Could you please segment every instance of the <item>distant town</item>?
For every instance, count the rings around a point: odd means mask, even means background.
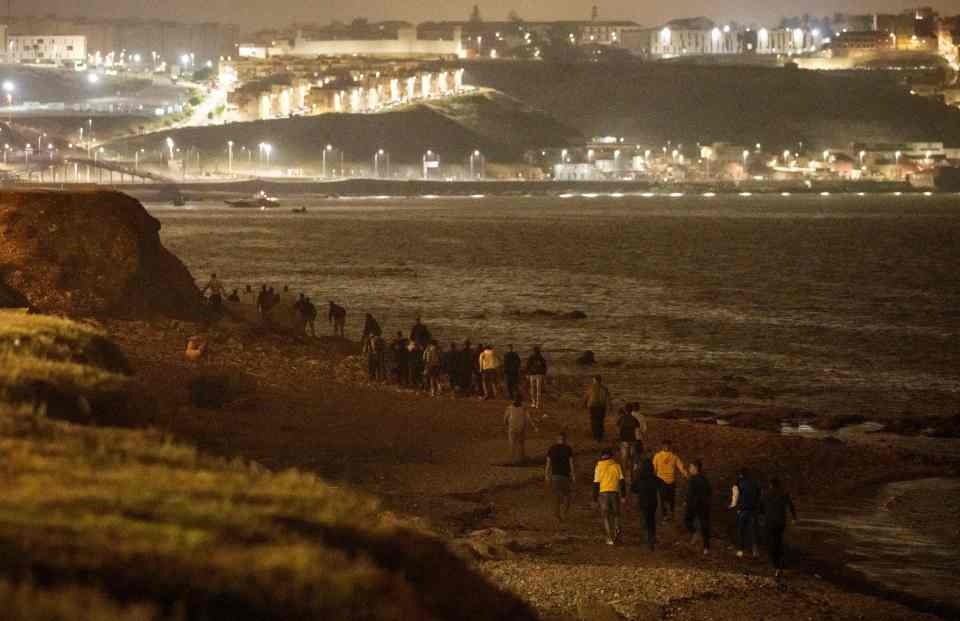
[[[902,182],[932,188],[941,169],[960,166],[960,143],[950,136],[928,136],[927,140],[899,141],[870,135],[836,144],[813,144],[799,135],[794,143],[765,144],[756,140],[648,141],[615,132],[548,144],[527,144],[521,155],[494,167],[497,156],[478,147],[459,150],[454,157],[431,150],[406,158],[388,143],[365,154],[326,142],[315,145],[314,156],[285,162],[282,142],[246,143],[228,136],[215,150],[160,132],[325,115],[378,113],[483,94],[490,89],[469,79],[469,68],[499,63],[594,64],[615,75],[620,67],[647,63],[673,67],[734,67],[839,73],[882,72],[894,74],[904,92],[946,108],[960,108],[960,16],[943,16],[923,6],[900,13],[783,18],[778,24],[746,24],[695,16],[653,25],[603,18],[595,6],[584,21],[528,21],[513,11],[505,20],[489,20],[477,5],[464,21],[410,23],[403,21],[371,22],[363,18],[323,25],[301,23],[285,28],[243,33],[234,25],[65,17],[9,17],[0,30],[7,67],[77,74],[90,83],[139,81],[169,86],[169,98],[92,98],[82,101],[39,101],[11,76],[2,79],[7,113],[24,127],[7,127],[3,155],[8,176],[34,181],[103,181],[103,175],[146,181],[277,176],[340,178],[352,176],[456,180],[505,179],[575,181],[644,180],[664,183],[833,180]],[[94,132],[92,115],[85,136],[82,122],[58,135],[39,129],[32,133],[28,118],[59,113],[141,117],[123,130]]]

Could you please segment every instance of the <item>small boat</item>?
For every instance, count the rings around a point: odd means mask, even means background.
[[[228,200],[223,201],[229,206],[235,208],[270,208],[279,206],[278,198],[268,195],[265,191],[261,190],[250,199]]]
[[[186,198],[183,196],[178,194],[173,198],[171,202],[174,207],[181,207],[186,205]]]
[[[292,213],[298,214],[302,214],[307,213],[307,208],[304,206],[299,206],[301,207],[296,207],[291,210]]]

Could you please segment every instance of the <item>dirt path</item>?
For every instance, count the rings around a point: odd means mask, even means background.
[[[623,546],[604,547],[589,484],[599,447],[588,439],[586,416],[548,402],[546,418],[528,444],[529,455],[541,457],[559,429],[567,430],[576,453],[578,482],[570,520],[561,528],[551,515],[539,457],[525,467],[506,466],[508,451],[502,421],[504,402],[427,397],[386,387],[342,383],[335,378],[336,362],[354,350],[351,344],[325,339],[307,345],[272,336],[223,333],[214,336],[212,360],[202,367],[190,367],[182,358],[182,345],[199,328],[193,325],[110,322],[106,328],[128,352],[143,384],[158,398],[159,408],[130,424],[158,426],[210,453],[253,460],[271,469],[297,468],[315,471],[330,480],[379,495],[388,509],[425,519],[446,537],[457,538],[479,528],[501,528],[509,539],[505,559],[480,563],[493,579],[531,600],[547,617],[573,619],[609,605],[620,614],[634,619],[797,619],[822,618],[920,619],[926,617],[885,600],[840,589],[796,569],[788,573],[788,588],[777,589],[763,560],[737,561],[730,549],[731,515],[722,507],[735,469],[743,464],[781,475],[801,506],[825,494],[850,494],[867,482],[927,476],[942,471],[896,451],[744,430],[669,421],[651,421],[649,444],[672,438],[684,458],[702,458],[714,486],[714,547],[705,559],[674,523],[661,528],[657,550],[651,553],[641,544],[639,515],[627,508]],[[206,372],[244,373],[256,379],[256,387],[223,410],[200,410],[190,406],[186,387],[191,377]],[[800,567],[797,551],[791,551],[789,563]]]

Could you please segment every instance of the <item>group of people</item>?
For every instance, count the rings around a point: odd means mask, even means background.
[[[225,301],[236,303],[247,301],[255,304],[258,318],[264,323],[269,324],[274,323],[276,310],[282,308],[284,300],[292,297],[289,286],[285,284],[281,293],[266,284],[262,284],[259,290],[255,291],[249,284],[242,290],[234,288],[228,296],[222,282],[215,272],[200,290],[202,300],[212,319],[216,319],[223,315]],[[317,337],[316,322],[318,315],[318,309],[312,299],[301,292],[293,303],[287,307],[292,313],[297,333]],[[345,308],[331,300],[328,305],[328,322],[332,326],[334,335],[344,337],[347,313]]]
[[[526,463],[526,435],[538,427],[523,402],[522,389],[524,375],[528,383],[528,398],[532,408],[542,408],[544,384],[549,365],[537,345],[524,362],[511,343],[502,357],[492,343],[473,345],[469,339],[459,346],[453,341],[445,350],[418,316],[406,337],[400,330],[388,344],[378,321],[367,312],[361,338],[362,352],[367,358],[368,376],[371,381],[391,381],[403,387],[426,391],[433,397],[448,391],[455,395],[510,400],[503,416],[513,463]],[[631,493],[635,496],[637,509],[643,520],[649,549],[655,549],[658,511],[663,522],[674,520],[679,479],[687,478],[683,525],[705,555],[709,553],[711,540],[711,513],[713,490],[700,459],[685,465],[667,439],[658,451],[647,456],[643,442],[648,426],[638,403],[628,403],[620,409],[615,423],[620,450],[604,447],[594,468],[592,492],[599,510],[607,545],[616,545],[622,535],[622,509]],[[777,477],[771,478],[765,491],[746,468],[739,470],[726,507],[735,512],[737,557],[743,557],[746,550],[757,556],[760,530],[765,532],[770,561],[779,578],[783,568],[784,534],[789,516],[796,520],[796,511],[791,498]],[[567,442],[566,432],[561,432],[547,452],[544,476],[552,492],[554,513],[561,523],[568,518],[575,486],[574,451]],[[588,412],[592,440],[604,442],[606,422],[613,400],[600,375],[594,377],[584,394],[583,405]],[[316,305],[301,292],[293,306],[302,319],[305,331],[315,336]],[[264,284],[256,298],[258,312],[266,320],[282,297]],[[206,302],[219,311],[226,289],[214,273],[201,292],[211,294]],[[327,317],[336,335],[343,336],[347,310],[331,301]],[[227,299],[239,302],[239,290],[234,290]],[[249,285],[244,293],[253,295]]]
[[[711,539],[711,509],[713,505],[713,488],[700,459],[686,465],[675,451],[671,440],[665,440],[659,450],[649,455],[644,453],[643,440],[647,424],[637,404],[627,404],[619,413],[617,424],[620,434],[619,461],[615,448],[604,447],[594,468],[592,491],[601,518],[607,545],[617,545],[622,533],[622,511],[631,493],[636,499],[636,507],[642,518],[649,550],[655,549],[658,519],[667,522],[673,521],[676,509],[677,488],[681,478],[687,478],[683,525],[691,536],[691,545],[699,544],[704,555],[709,554]],[[725,506],[734,513],[736,528],[736,553],[741,559],[747,550],[755,557],[759,555],[758,543],[764,533],[771,564],[778,579],[783,574],[784,536],[789,518],[797,519],[794,503],[777,477],[770,478],[765,490],[747,468],[738,471]],[[553,511],[562,524],[569,513],[575,482],[574,451],[567,442],[566,432],[561,432],[546,453],[545,479],[551,490]]]
[[[528,397],[533,408],[542,408],[544,383],[548,368],[548,364],[539,347],[535,346],[525,362],[511,343],[502,357],[492,344],[473,345],[469,338],[460,345],[452,341],[446,349],[433,336],[429,329],[418,316],[407,336],[399,330],[388,344],[380,325],[369,312],[365,319],[362,337],[362,350],[367,358],[368,379],[372,381],[392,381],[402,387],[426,391],[432,396],[448,393],[459,396],[477,396],[486,399],[507,398],[511,403],[522,398],[524,375],[529,382]]]

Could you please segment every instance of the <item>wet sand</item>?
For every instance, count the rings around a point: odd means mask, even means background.
[[[807,544],[798,530],[788,556],[787,589],[777,591],[764,561],[736,561],[729,540],[733,521],[723,505],[735,469],[743,464],[784,476],[804,519],[828,497],[852,497],[875,481],[932,477],[958,468],[956,463],[929,464],[909,454],[858,445],[653,419],[648,440],[654,444],[670,436],[686,459],[703,458],[715,489],[713,554],[705,560],[675,523],[662,526],[658,550],[651,554],[643,547],[640,520],[629,507],[626,512],[624,545],[612,548],[602,545],[597,512],[590,501],[588,483],[598,448],[588,437],[586,415],[551,396],[539,429],[527,443],[530,455],[542,455],[557,429],[567,429],[576,452],[578,482],[571,520],[561,528],[550,515],[538,459],[526,467],[505,467],[509,451],[502,431],[503,402],[427,397],[394,389],[336,380],[336,370],[356,345],[328,338],[304,344],[273,336],[256,336],[243,327],[220,327],[212,333],[212,357],[203,368],[188,366],[182,359],[183,342],[202,327],[174,322],[158,324],[110,322],[106,328],[125,347],[148,391],[159,399],[159,410],[129,423],[155,425],[212,453],[254,460],[271,469],[294,467],[314,471],[339,484],[377,494],[387,508],[416,518],[453,542],[478,528],[495,527],[526,543],[507,560],[478,562],[500,583],[534,602],[547,618],[574,619],[583,603],[614,596],[641,619],[650,611],[676,618],[740,621],[744,618],[810,619],[815,618],[926,619],[924,615],[879,596],[868,582],[832,584],[816,579],[803,569],[816,544]],[[220,411],[198,410],[189,405],[185,387],[190,377],[201,370],[247,374],[256,380],[257,390]],[[643,583],[610,585],[605,568],[637,572]]]

